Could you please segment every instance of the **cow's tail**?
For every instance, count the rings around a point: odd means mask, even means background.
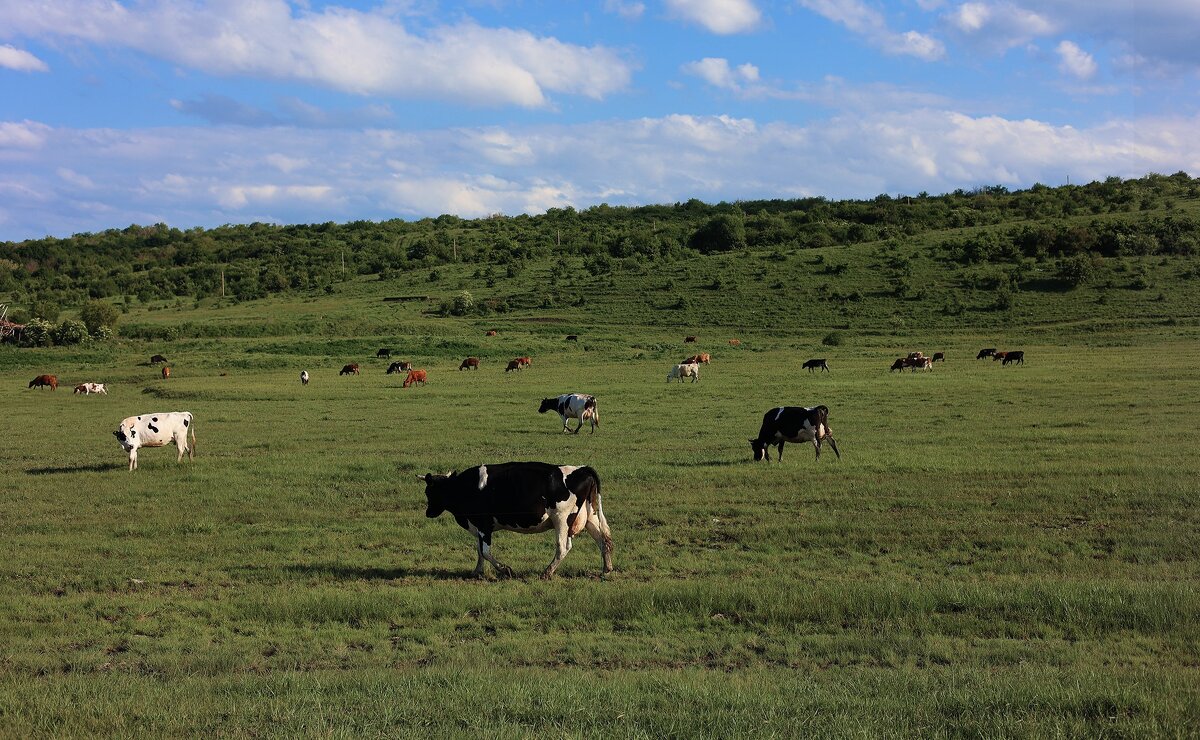
[[[585,411],[590,411],[591,418],[595,426],[599,426],[600,422],[597,403],[594,397],[590,397],[585,403],[584,407]],[[597,480],[597,486],[598,484],[598,477]]]
[[[581,532],[584,528],[593,511],[600,513],[600,479],[597,472],[589,466],[583,466],[571,472],[567,477],[566,483],[568,488],[576,497],[578,507],[576,512],[569,517],[568,521],[569,535],[573,537]]]
[[[189,414],[190,421],[189,426],[191,438],[191,444],[189,450],[189,457],[190,459],[194,458],[196,444],[196,440],[194,422],[194,418]]]
[[[817,407],[819,425],[824,428],[824,433],[827,440],[828,440],[838,459],[840,459],[840,452],[833,436],[832,431],[828,424],[828,414],[829,410],[826,406],[822,405]]]

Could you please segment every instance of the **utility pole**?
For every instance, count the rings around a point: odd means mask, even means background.
[[[452,239],[453,258],[456,263],[458,262],[457,249],[457,236],[453,234]]]
[[[221,298],[225,297],[225,270],[223,266],[221,269]]]
[[[345,279],[345,271],[344,250],[344,246],[340,250],[341,258],[341,268],[343,282]]]

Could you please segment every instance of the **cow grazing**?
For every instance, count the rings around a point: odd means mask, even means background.
[[[565,341],[576,342],[578,341],[578,335],[567,335],[565,339]]]
[[[907,358],[897,358],[888,372],[892,372],[898,370],[902,371],[908,366],[908,362]]]
[[[570,431],[568,427],[568,419],[577,419],[579,423],[572,433],[578,433],[585,422],[590,422],[590,433],[594,433],[595,429],[599,424],[598,408],[594,396],[574,393],[576,394],[563,394],[556,398],[546,398],[541,401],[538,412],[543,413],[553,410],[559,414],[562,420],[564,433]]]
[[[385,374],[390,374],[402,372],[407,372],[412,369],[412,364],[407,361],[398,361],[390,364]]]
[[[819,369],[825,372],[829,372],[829,368],[826,359],[822,358],[820,359],[811,359],[803,363],[802,368],[809,370],[810,373]]]
[[[419,384],[423,386],[426,384],[427,374],[425,370],[421,369],[410,370],[402,385],[403,388],[407,388],[412,385]]]
[[[730,339],[728,342],[729,346],[731,346],[736,347],[741,345],[741,341],[739,339],[733,338],[735,339]]]
[[[520,371],[524,367],[518,359],[514,359],[509,362],[505,370],[506,373],[510,371]]]
[[[1007,365],[1011,363],[1024,364],[1024,355],[1023,351],[1008,351],[1001,365]]]
[[[462,362],[458,370],[470,369],[479,370],[480,360],[476,357],[467,357]]]
[[[493,337],[497,336],[498,332],[494,330],[489,330],[485,332],[485,336],[488,337]]]
[[[306,385],[310,382],[310,377],[309,372],[305,370],[300,373],[300,378],[302,385]]]
[[[840,460],[840,453],[828,423],[828,408],[823,405],[814,407],[781,407],[769,410],[765,415],[757,438],[749,440],[756,461],[769,460],[769,448],[773,445],[777,446],[779,462],[781,461],[784,444],[788,442],[796,444],[812,442],[819,460],[823,438],[827,440]]]
[[[932,357],[932,362],[940,361],[945,362],[945,357],[944,352],[935,352]]]
[[[933,366],[933,362],[932,358],[926,357],[921,357],[908,360],[908,363],[914,373],[919,369],[932,371]]]
[[[102,383],[86,382],[75,386],[74,393],[79,394],[89,395],[93,393],[107,395],[106,385]]]
[[[921,351],[916,351],[909,354],[907,359],[912,360],[917,360],[925,358]]]
[[[50,387],[52,391],[57,389],[58,380],[55,375],[43,374],[32,379],[27,387],[32,388],[37,387],[41,388]]]
[[[689,335],[684,338],[684,343],[694,343],[698,341],[698,337],[694,335]]]
[[[676,378],[682,383],[686,377],[692,377],[692,383],[697,382],[700,376],[699,365],[695,363],[681,363],[674,366],[666,378],[667,383]]]
[[[339,376],[351,374],[356,375],[360,375],[360,366],[356,363],[351,363],[344,366],[339,372]]]
[[[159,354],[154,354],[150,359],[150,365],[161,364],[165,364],[169,361],[165,357]]]
[[[515,359],[519,362],[522,368],[525,367],[530,366],[532,362],[531,358],[528,356],[523,356]]]
[[[688,357],[681,361],[681,364],[710,364],[711,356],[709,353],[699,353]]]
[[[168,366],[164,366],[161,371],[161,376],[164,380],[171,378],[171,368]]]
[[[87,383],[77,385],[74,389],[73,394],[77,395],[80,394],[88,394],[89,389]]]
[[[1005,359],[1008,353],[1007,351],[997,351],[992,356],[993,362],[997,361],[1001,361]]]
[[[996,348],[982,348],[978,353],[976,359],[982,359],[993,356],[997,352]]]
[[[166,412],[125,418],[113,433],[120,445],[129,453],[129,471],[135,470],[138,466],[138,449],[144,447],[161,447],[173,442],[178,449],[177,462],[181,462],[186,451],[190,459],[194,459],[195,438],[193,416],[190,412]],[[191,445],[188,444],[188,435],[191,431]]]
[[[476,578],[482,578],[485,559],[499,575],[511,577],[513,570],[497,560],[491,552],[493,533],[497,531],[536,533],[552,530],[556,533],[556,554],[541,576],[549,580],[572,547],[573,537],[585,529],[593,536],[601,551],[603,574],[612,572],[613,541],[602,509],[599,476],[592,467],[561,466],[537,462],[510,462],[472,467],[458,473],[418,475],[426,484],[427,518],[436,518],[446,510],[475,538],[477,549]]]
[[[391,348],[381,348],[377,350],[376,358],[389,359],[392,351]]]

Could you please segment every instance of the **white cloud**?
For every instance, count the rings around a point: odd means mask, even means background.
[[[51,129],[48,125],[26,120],[19,122],[0,122],[0,159],[4,159],[7,154],[20,150],[28,150],[42,148]]]
[[[131,131],[52,128],[29,122],[0,124],[5,222],[0,225],[0,239],[17,239],[163,221],[181,227],[266,220],[296,223],[436,215],[447,212],[469,216],[540,211],[547,207],[569,205],[669,203],[695,197],[710,201],[812,195],[867,198],[882,192],[940,192],[997,183],[1012,187],[1061,182],[1067,173],[1076,182],[1151,172],[1200,171],[1200,117],[1122,119],[1084,128],[991,116],[973,116],[942,107],[887,111],[862,107],[803,125],[738,117],[680,115],[568,125],[477,128],[415,132],[242,127],[149,128]],[[5,145],[17,140],[30,145],[28,133],[4,137],[10,131],[33,132],[41,147],[36,161]],[[84,195],[69,180],[94,184]],[[826,81],[832,95],[843,82]]]
[[[714,34],[727,35],[753,31],[760,23],[762,15],[752,0],[666,0],[666,6],[671,14],[682,19],[699,24]]]
[[[49,72],[49,66],[30,52],[3,43],[0,47],[0,67],[25,72]]]
[[[1068,40],[1064,40],[1057,46],[1056,50],[1060,58],[1060,70],[1081,80],[1086,80],[1092,77],[1097,70],[1097,65],[1091,54],[1087,53],[1076,44]]]
[[[643,16],[645,9],[644,3],[640,2],[631,2],[628,0],[605,0],[604,5],[604,10],[609,13],[613,13],[628,20],[637,20]]]
[[[935,38],[915,31],[897,32],[890,29],[884,16],[861,0],[797,0],[801,6],[862,36],[871,44],[890,54],[913,56],[926,61],[932,61],[942,58],[945,53],[944,45]]]
[[[150,0],[127,6],[108,0],[64,0],[50,4],[13,0],[0,0],[0,17],[5,18],[7,32],[47,38],[61,38],[112,46],[125,46],[204,73],[299,82],[355,94],[448,99],[479,105],[546,106],[550,94],[573,94],[600,99],[629,85],[632,66],[613,50],[600,46],[585,47],[519,30],[483,27],[471,22],[437,26],[423,34],[410,31],[394,10],[362,11],[328,5],[321,11],[295,10],[284,0],[213,0],[184,3]]]
[[[737,91],[742,90],[744,85],[759,81],[759,70],[753,64],[745,63],[732,69],[727,59],[710,57],[682,65],[681,70],[686,73],[700,78],[715,87]]]

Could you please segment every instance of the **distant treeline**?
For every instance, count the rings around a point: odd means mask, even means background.
[[[683,203],[637,207],[552,208],[543,215],[495,216],[471,220],[448,215],[414,221],[395,220],[284,226],[262,223],[182,230],[159,224],[0,244],[0,293],[21,304],[74,306],[92,299],[131,295],[145,301],[185,296],[200,298],[223,294],[249,300],[280,292],[322,289],[355,274],[391,275],[454,261],[502,266],[551,255],[579,255],[600,271],[616,257],[651,261],[750,248],[810,248],[892,239],[910,239],[932,231],[961,227],[1002,226],[946,243],[963,262],[987,262],[1092,252],[1103,254],[1188,254],[1200,250],[1200,222],[1186,214],[1161,215],[1179,200],[1200,198],[1200,181],[1182,172],[1127,180],[1113,177],[1089,184],[1054,187],[1039,185],[1016,192],[997,185],[935,196],[929,194],[836,201],[819,198],[744,201],[711,205],[694,199]],[[1136,214],[1119,218],[1079,219],[1109,213]]]

